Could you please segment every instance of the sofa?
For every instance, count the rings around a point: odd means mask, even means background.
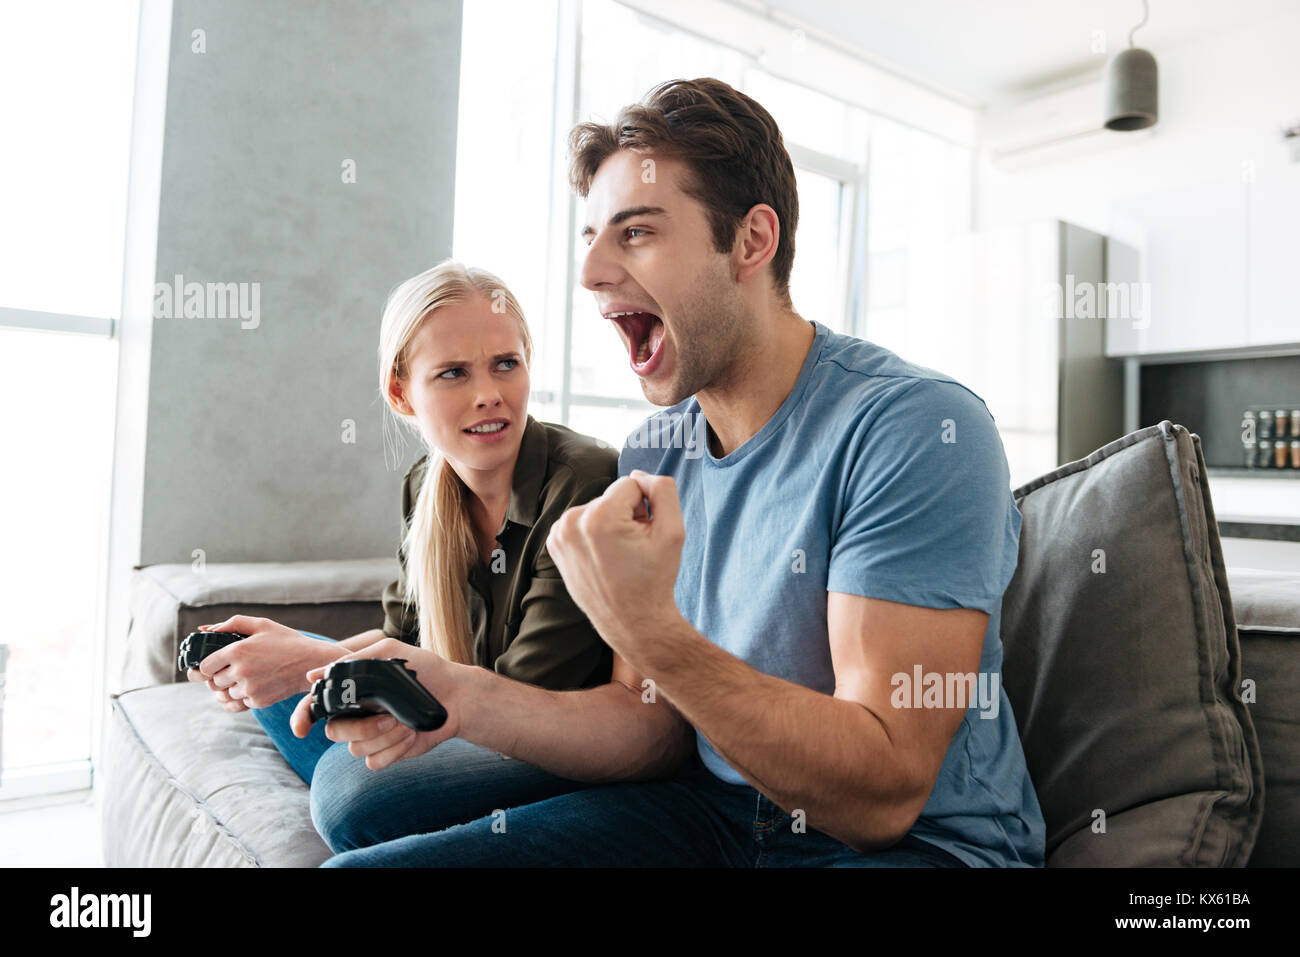
[[[1300,739],[1300,575],[1224,567],[1199,437],[1166,420],[1126,436],[1013,491],[1023,517],[1019,566],[1002,602],[1003,678],[1047,825],[1047,866],[1297,866],[1300,858]],[[309,793],[249,713],[220,710],[204,685],[185,681],[175,666],[178,642],[198,625],[239,613],[269,617],[295,628],[340,637],[377,627],[383,618],[378,596],[397,573],[395,559],[351,561],[149,566],[134,569],[129,600],[131,616],[106,729],[102,763],[104,856],[108,866],[300,867],[317,865],[331,855],[309,818]]]

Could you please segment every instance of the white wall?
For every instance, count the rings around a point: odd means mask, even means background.
[[[842,47],[838,37],[825,33],[770,7],[731,0],[618,0],[625,5],[643,11],[684,29],[750,55],[769,73],[846,100],[873,113],[966,147],[974,144],[977,134],[978,111],[863,59],[859,52]],[[754,11],[744,9],[744,5],[753,5]]]
[[[1057,150],[1053,159],[1033,167],[1010,170],[992,164],[988,149],[981,149],[977,176],[976,229],[988,229],[1053,216],[1135,243],[1141,240],[1139,228],[1119,213],[1124,199],[1242,176],[1242,163],[1253,161],[1258,176],[1265,177],[1289,166],[1288,152],[1281,142],[1280,129],[1300,120],[1300,6],[1295,11],[1244,27],[1222,31],[1208,22],[1204,39],[1171,49],[1153,49],[1159,66],[1160,120],[1148,133],[1105,133],[1116,145],[1098,149],[1090,145]],[[983,117],[981,132],[1015,123],[1015,108]]]

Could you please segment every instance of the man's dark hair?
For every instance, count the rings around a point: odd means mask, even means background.
[[[691,173],[682,188],[705,206],[717,252],[730,252],[739,223],[755,204],[769,204],[777,214],[780,229],[778,247],[770,263],[776,288],[789,304],[789,286],[798,216],[798,200],[794,168],[775,120],[759,103],[719,79],[702,78],[693,80],[672,80],[656,86],[638,103],[623,108],[611,125],[588,121],[575,127],[569,136],[571,186],[585,199],[599,166],[619,149],[673,156],[684,161]]]

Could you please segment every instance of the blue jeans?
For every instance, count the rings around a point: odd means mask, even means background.
[[[299,740],[289,727],[289,718],[303,695],[299,694],[252,713],[299,776],[311,786],[311,813],[319,834],[336,853],[408,836],[437,831],[479,818],[498,808],[532,803],[589,785],[555,776],[522,761],[505,759],[500,754],[457,738],[449,739],[423,755],[401,761],[377,771],[366,768],[364,759],[352,757],[346,744],[333,742],[324,736],[325,721],[316,723],[307,737]],[[302,633],[323,640],[333,640],[311,633]]]
[[[504,801],[489,815],[436,832],[412,835],[342,853],[324,862],[323,867],[526,867],[531,866],[664,867],[963,867],[963,862],[939,848],[910,835],[887,849],[860,853],[829,836],[808,827],[796,828],[794,819],[753,788],[721,781],[696,758],[680,775],[667,780],[594,786],[513,808]],[[475,783],[486,790],[489,781],[486,776]]]

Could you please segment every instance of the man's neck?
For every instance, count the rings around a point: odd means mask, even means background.
[[[733,451],[762,429],[793,390],[815,337],[815,328],[791,309],[784,309],[768,323],[755,322],[755,335],[750,347],[732,368],[728,381],[716,384],[696,395],[708,423],[710,452],[716,457],[723,457]]]

